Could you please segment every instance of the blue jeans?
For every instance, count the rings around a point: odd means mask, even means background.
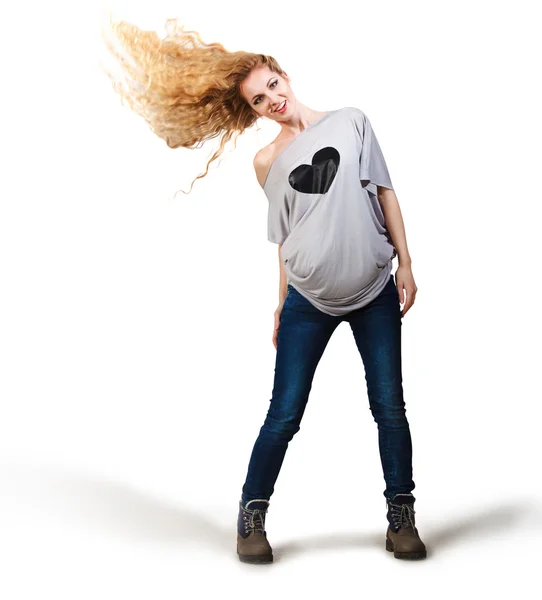
[[[415,486],[412,476],[412,444],[403,396],[401,362],[401,309],[397,290],[392,274],[379,296],[365,306],[341,316],[328,315],[315,307],[288,283],[288,293],[281,312],[277,344],[274,383],[270,405],[252,452],[241,498],[243,504],[252,499],[270,499],[290,441],[300,428],[300,424],[308,399],[316,367],[335,328],[344,320],[349,322],[364,365],[370,409],[378,428],[379,451],[386,487],[383,495],[390,500],[396,493],[411,493]]]

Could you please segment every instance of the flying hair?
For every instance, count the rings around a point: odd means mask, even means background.
[[[162,40],[155,31],[147,31],[123,20],[116,22],[109,15],[108,28],[102,29],[103,40],[121,68],[123,77],[119,79],[109,71],[105,70],[122,102],[126,102],[135,113],[143,117],[153,132],[171,148],[199,149],[206,141],[219,137],[221,143],[207,163],[205,172],[198,175],[191,183],[189,194],[196,180],[207,175],[211,163],[221,155],[227,143],[233,139],[234,145],[239,135],[256,122],[258,117],[241,93],[240,85],[254,67],[267,66],[274,72],[284,75],[275,58],[267,55],[242,51],[229,52],[219,42],[205,43],[198,32],[184,29],[175,18],[166,20],[166,35]],[[109,33],[121,43],[122,49],[117,48]]]

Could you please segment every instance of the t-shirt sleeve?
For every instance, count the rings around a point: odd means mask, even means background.
[[[362,111],[357,110],[355,120],[356,128],[361,140],[361,150],[359,160],[359,177],[364,188],[368,188],[372,193],[377,194],[377,186],[393,189],[393,187],[385,159],[380,146],[369,119]]]
[[[289,226],[289,213],[285,199],[269,197],[268,216],[268,240],[273,243],[282,244],[290,233]]]

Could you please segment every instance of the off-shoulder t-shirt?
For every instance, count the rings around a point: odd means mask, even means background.
[[[268,200],[268,240],[282,245],[281,254],[288,282],[319,310],[330,315],[339,316],[364,306],[378,296],[389,280],[393,259],[397,254],[386,226],[383,212],[377,197],[377,186],[393,189],[387,165],[369,119],[360,109],[352,106],[330,111],[307,127],[275,158],[268,172],[263,188]]]

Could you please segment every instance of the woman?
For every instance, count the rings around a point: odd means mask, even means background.
[[[129,75],[126,88],[115,87],[170,147],[199,147],[203,141],[222,135],[220,147],[208,163],[220,156],[225,142],[252,126],[261,116],[276,122],[282,127],[277,139],[254,155],[255,174],[268,199],[268,240],[278,244],[280,273],[279,304],[274,315],[273,343],[277,351],[273,392],[266,418],[254,445],[240,499],[237,523],[237,551],[240,561],[254,563],[272,562],[273,556],[265,528],[267,509],[289,443],[299,429],[316,368],[334,329],[344,320],[350,324],[365,370],[370,407],[379,431],[379,449],[384,476],[387,513],[386,549],[397,558],[426,558],[426,549],[415,526],[412,469],[412,445],[403,396],[401,365],[401,319],[414,303],[417,288],[414,281],[401,213],[384,157],[367,115],[354,106],[319,113],[296,100],[289,77],[272,57],[248,52],[228,52],[219,43],[205,44],[196,32],[186,32],[170,19],[166,39],[123,22],[112,26],[133,60],[132,65],[107,43]],[[391,274],[392,259],[397,256],[399,263],[394,279]]]

